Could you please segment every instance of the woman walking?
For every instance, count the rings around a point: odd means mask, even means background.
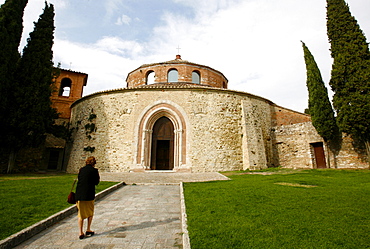
[[[78,210],[79,239],[82,239],[86,236],[90,235],[94,235],[94,233],[91,229],[91,225],[94,213],[95,186],[99,184],[100,178],[98,170],[94,167],[96,163],[96,159],[92,156],[87,158],[85,166],[80,169],[78,176],[78,180],[76,190],[76,203]],[[83,229],[83,223],[87,217],[87,227],[86,234],[84,234]]]

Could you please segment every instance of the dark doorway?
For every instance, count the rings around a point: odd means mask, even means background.
[[[170,169],[170,164],[169,166],[170,160],[169,156],[170,144],[170,140],[157,140],[156,157],[156,169],[159,170],[165,170]]]
[[[56,170],[58,167],[59,163],[59,159],[60,151],[58,150],[51,149],[49,155],[48,165],[48,169],[52,170]]]
[[[151,170],[173,170],[174,152],[174,130],[172,122],[166,117],[162,117],[155,122],[153,129],[152,139]]]
[[[311,144],[313,148],[314,152],[315,161],[316,165],[316,168],[326,168],[326,163],[324,150],[322,141],[318,143],[315,143]]]

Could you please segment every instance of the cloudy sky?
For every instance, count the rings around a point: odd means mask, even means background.
[[[300,41],[304,41],[314,55],[326,83],[329,81],[332,60],[330,56],[326,28],[326,0],[320,0],[146,0],[49,0],[55,7],[55,18],[54,63],[60,62],[63,68],[89,74],[88,83],[84,90],[84,95],[104,90],[126,87],[125,79],[128,73],[143,64],[167,61],[174,59],[179,45],[182,59],[209,66],[222,72],[229,79],[229,89],[243,91],[266,98],[281,106],[303,112],[307,105],[306,74],[302,48]],[[347,0],[352,14],[356,17],[365,35],[370,36],[369,0]],[[33,31],[33,21],[37,20],[44,6],[44,0],[29,0],[24,17],[24,35],[20,50],[22,49],[29,32]],[[6,0],[0,0],[1,5]]]

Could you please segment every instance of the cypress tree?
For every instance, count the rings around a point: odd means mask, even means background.
[[[307,85],[309,96],[308,104],[313,126],[315,127],[317,131],[323,138],[325,142],[331,141],[335,138],[338,133],[338,129],[331,104],[328,95],[327,89],[322,79],[321,73],[313,56],[303,41],[302,43],[304,53],[304,57],[306,66],[307,76]]]
[[[331,55],[334,60],[332,67],[330,85],[334,92],[333,101],[333,105],[337,113],[337,122],[342,131],[365,142],[370,164],[370,96],[369,92],[370,88],[370,54],[367,41],[355,18],[351,14],[348,4],[343,0],[327,0],[327,30],[329,41],[331,45]]]
[[[14,86],[17,63],[20,57],[18,50],[23,30],[23,18],[24,10],[27,4],[28,0],[6,0],[0,9],[0,117],[1,123],[0,135],[1,147],[8,148],[9,144],[9,131],[11,128],[12,113],[11,108],[14,104],[14,97],[13,93],[15,92]]]
[[[51,108],[51,102],[50,98],[52,89],[53,79],[53,61],[52,63],[53,54],[52,50],[54,35],[54,8],[52,4],[48,5],[45,1],[45,7],[37,22],[34,23],[34,29],[27,41],[27,45],[24,47],[21,59],[19,60],[15,85],[15,93],[13,113],[13,118],[11,124],[11,129],[8,134],[8,138],[10,138],[9,146],[11,147],[11,151],[9,159],[8,172],[10,172],[14,166],[14,159],[17,152],[20,148],[36,147],[42,144],[45,140],[47,133],[53,130],[54,119],[59,118],[55,109]]]
[[[51,102],[50,98],[52,89],[53,79],[53,61],[52,63],[53,54],[52,50],[54,35],[54,8],[52,4],[45,3],[45,8],[39,19],[35,24],[33,33],[31,32],[19,63],[18,76],[18,90],[16,99],[18,103],[17,122],[15,125],[17,126],[18,141],[21,141],[22,146],[39,146],[44,140],[46,133],[51,131],[54,121],[58,116],[55,109],[51,108]]]

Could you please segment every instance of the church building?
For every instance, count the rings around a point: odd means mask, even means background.
[[[331,168],[367,167],[365,154],[359,153],[350,142],[346,143],[347,149],[341,151],[334,157],[326,147],[324,141],[317,133],[311,122],[310,116],[277,105],[267,99],[248,93],[228,89],[228,80],[222,73],[210,67],[183,60],[177,54],[176,59],[159,63],[145,64],[130,72],[126,78],[127,86],[121,89],[104,91],[81,97],[83,87],[87,82],[87,74],[63,70],[57,81],[58,95],[52,98],[54,105],[73,128],[72,142],[64,146],[64,166],[68,173],[76,173],[88,156],[95,156],[98,162],[97,166],[101,171],[118,172],[169,171],[174,172],[206,172],[240,170],[253,170],[279,166],[289,168]]]

